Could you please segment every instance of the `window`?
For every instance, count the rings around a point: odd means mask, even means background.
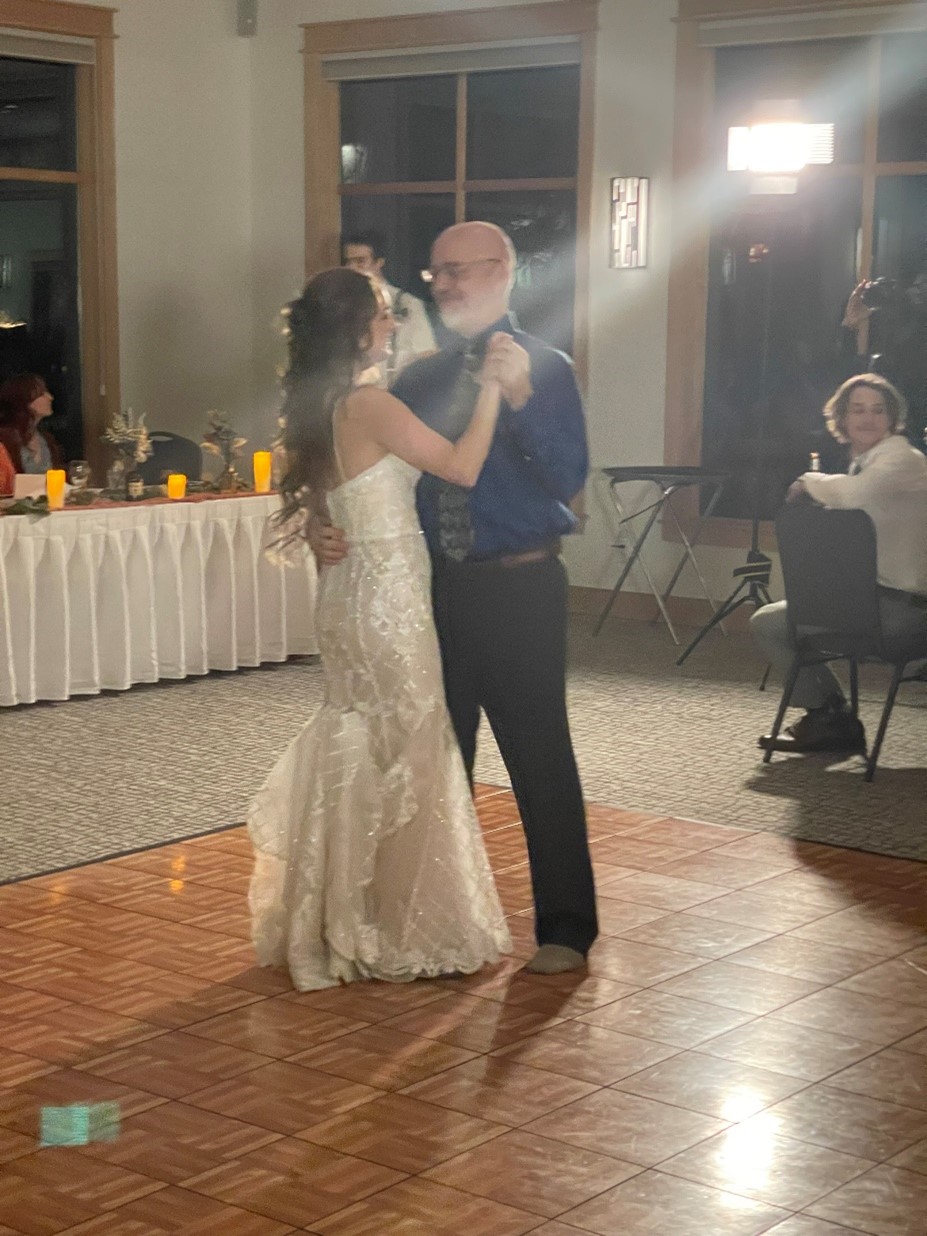
[[[49,183],[28,178],[37,171],[76,172],[76,129],[75,66],[0,56],[0,165],[20,170],[21,179],[0,180],[0,245],[4,266],[0,282],[0,381],[23,371],[41,374],[55,399],[54,414],[47,424],[69,457],[81,456],[83,448],[80,366],[76,183]]]
[[[479,218],[498,223],[511,236],[519,259],[512,305],[523,328],[574,354],[583,369],[588,253],[578,258],[577,239],[587,227],[592,159],[588,94],[582,88],[592,64],[596,6],[594,0],[555,0],[551,2],[482,12],[479,31],[485,42],[475,43],[472,12],[306,26],[307,110],[307,267],[310,271],[339,261],[338,236],[371,227],[385,234],[389,243],[387,274],[393,281],[430,303],[427,287],[420,278],[436,233],[455,222]]]
[[[494,221],[511,236],[519,259],[512,305],[522,327],[568,352],[572,350],[575,279],[577,138],[579,99],[579,67],[563,66],[342,83],[341,88],[341,219],[343,236],[366,226],[376,226],[388,240],[388,272],[401,286],[430,302],[420,275],[436,233],[461,218]],[[383,183],[397,192],[380,193]]]
[[[722,517],[772,519],[791,480],[807,466],[810,451],[820,452],[826,467],[842,467],[841,450],[823,428],[820,409],[842,379],[871,365],[898,384],[909,401],[912,438],[921,440],[927,420],[927,96],[923,68],[927,61],[927,35],[913,32],[903,36],[833,39],[717,48],[715,52],[711,174],[718,187],[710,235],[701,436],[701,461],[733,473],[716,511]],[[749,124],[765,110],[785,107],[804,123],[834,125],[834,161],[828,166],[808,166],[797,174],[790,193],[767,193],[768,183],[725,171],[728,128]],[[888,279],[868,327],[856,333],[840,326],[849,292],[861,278]]]
[[[118,402],[118,340],[116,324],[115,215],[112,56],[112,11],[64,2],[53,6],[20,5],[16,0],[0,0],[0,371],[0,381],[17,372],[34,371],[44,376],[56,400],[51,427],[69,459],[85,455],[98,464],[99,438]]]

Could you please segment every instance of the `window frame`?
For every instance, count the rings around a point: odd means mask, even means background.
[[[40,183],[67,183],[76,185],[78,200],[78,289],[83,431],[86,456],[98,470],[105,460],[100,438],[120,404],[118,297],[116,251],[115,94],[113,9],[53,0],[0,0],[0,26],[19,33],[91,39],[94,46],[94,64],[76,64],[77,159],[75,172],[0,167],[0,179]]]
[[[423,15],[304,24],[305,248],[306,275],[340,262],[341,198],[346,195],[415,191],[455,193],[455,219],[463,221],[466,193],[491,190],[576,188],[576,278],[574,302],[574,360],[581,384],[585,384],[588,360],[590,225],[592,197],[595,42],[598,20],[598,0],[550,0],[550,2]],[[338,84],[327,80],[322,69],[326,55],[436,48],[569,36],[577,40],[580,81],[577,168],[576,178],[467,181],[460,174],[465,159],[466,75],[457,74],[457,176],[453,182],[438,182],[342,186],[340,182],[340,120]]]
[[[84,453],[98,472],[106,455],[100,438],[120,404],[119,345],[119,297],[116,268],[116,165],[114,9],[50,0],[0,0],[0,26],[27,36],[33,33],[94,40],[94,63],[75,65],[75,104],[77,108],[77,172],[49,172],[38,169],[0,167],[0,179],[78,185],[78,288],[80,356],[80,382],[82,386]]]
[[[713,137],[716,48],[700,43],[699,23],[713,19],[770,17],[772,25],[777,14],[785,21],[803,13],[825,15],[882,7],[895,8],[891,0],[680,0],[677,28],[676,86],[673,162],[674,209],[672,223],[672,263],[669,280],[664,437],[664,462],[668,465],[697,465],[701,462],[711,219],[687,217],[680,204],[692,198],[685,188],[697,182],[714,163]],[[927,162],[881,163],[877,160],[880,47],[879,35],[862,35],[859,41],[868,42],[867,109],[862,163],[814,167],[809,174],[824,177],[860,176],[862,183],[861,246],[858,279],[870,278],[872,270],[876,188],[880,176],[927,175]],[[721,547],[748,548],[751,535],[751,521],[715,516],[704,522],[700,535],[701,543]],[[696,528],[698,515],[695,495],[680,495],[681,523],[688,534]],[[768,520],[760,526],[762,548],[775,548],[774,525]],[[858,351],[867,352],[865,328],[858,337]],[[669,527],[664,526],[665,539],[679,539]],[[927,5],[918,6],[927,18]]]

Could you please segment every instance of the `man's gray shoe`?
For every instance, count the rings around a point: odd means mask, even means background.
[[[586,959],[583,954],[569,947],[555,944],[545,944],[540,947],[524,968],[527,972],[547,975],[563,973],[581,968],[586,964]]]

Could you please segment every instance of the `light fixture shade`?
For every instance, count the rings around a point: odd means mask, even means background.
[[[776,121],[748,126],[736,126],[728,129],[727,167],[729,171],[747,171],[759,174],[786,174],[800,171],[809,164],[831,164],[834,160],[834,124],[810,124],[788,121]]]
[[[649,258],[650,192],[650,179],[643,177],[616,177],[611,180],[611,242],[610,267],[618,269],[632,269],[646,266]]]

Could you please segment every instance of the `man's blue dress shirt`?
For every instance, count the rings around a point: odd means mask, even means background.
[[[490,558],[539,548],[574,530],[577,520],[567,505],[584,486],[588,469],[588,452],[582,404],[570,359],[543,342],[516,329],[507,316],[475,338],[410,364],[398,377],[391,390],[427,425],[447,437],[446,418],[467,351],[481,357],[491,336],[500,330],[513,336],[530,355],[532,396],[518,412],[503,402],[493,443],[477,484],[469,493],[469,508],[474,537],[471,559]],[[426,473],[417,486],[418,514],[432,554],[438,554],[437,481]]]

